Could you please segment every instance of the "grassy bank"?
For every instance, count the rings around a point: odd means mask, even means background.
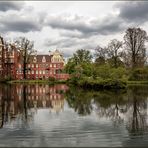
[[[9,80],[11,81],[7,81],[5,82],[10,84],[19,83],[24,83],[33,84],[37,83],[46,84],[57,84],[66,83],[66,81],[64,80],[57,80],[53,81],[47,80]]]
[[[51,85],[58,84],[65,84],[77,86],[87,89],[92,89],[96,90],[101,89],[123,89],[127,87],[127,85],[148,85],[148,81],[128,81],[120,79],[94,79],[86,77],[79,79],[71,79],[67,81],[65,80],[57,80],[53,81],[47,80],[16,80],[4,81],[0,81],[0,83],[17,84],[47,84]]]
[[[127,84],[130,85],[139,85],[144,84],[148,85],[148,81],[127,81]]]

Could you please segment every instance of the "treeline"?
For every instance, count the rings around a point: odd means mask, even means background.
[[[76,51],[73,55],[68,61],[65,67],[65,71],[70,74],[71,74],[71,78],[69,82],[85,87],[90,87],[101,88],[99,87],[115,88],[119,87],[120,88],[125,87],[126,82],[130,80],[135,80],[133,81],[140,80],[148,80],[147,54],[146,43],[148,40],[147,32],[144,30],[140,28],[128,28],[126,31],[122,41],[120,41],[116,39],[111,40],[105,47],[102,47],[98,45],[95,50],[95,54],[93,55],[91,54],[89,50],[81,49]]]

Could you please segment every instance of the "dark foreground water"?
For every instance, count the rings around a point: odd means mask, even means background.
[[[77,88],[69,88],[65,85],[57,85],[53,86],[43,85],[0,85],[0,146],[37,146],[76,146],[87,146],[91,147],[100,146],[148,146],[148,86],[133,86],[128,88],[127,91],[88,91]]]

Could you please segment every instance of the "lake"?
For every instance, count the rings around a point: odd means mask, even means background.
[[[92,147],[106,146],[110,147],[119,146],[148,146],[148,86],[144,85],[140,86],[130,86],[125,90],[114,90],[110,91],[104,90],[96,91],[79,89],[81,88],[72,87],[62,84],[51,86],[44,84],[25,85],[19,84],[10,85],[2,84],[0,86],[0,146],[22,147],[27,146],[37,147],[42,146],[47,147],[52,146],[60,147],[64,146],[73,147],[79,146]]]

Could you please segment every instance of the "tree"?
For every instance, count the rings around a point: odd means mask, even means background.
[[[106,48],[100,47],[102,46],[97,46],[95,50],[95,55],[96,59],[95,60],[95,64],[100,65],[105,64],[106,57],[107,53]]]
[[[107,49],[107,54],[108,58],[113,59],[111,60],[113,64],[113,67],[117,68],[120,64],[120,60],[121,62],[120,58],[122,54],[122,52],[120,50],[122,46],[122,42],[117,40],[118,39],[115,39],[111,40],[112,41],[108,44]]]
[[[90,68],[92,56],[90,53],[90,51],[82,49],[78,50],[73,54],[73,55],[68,61],[68,62],[65,67],[65,71],[71,74],[74,73],[78,74],[77,73],[79,74],[77,75],[81,74],[82,76],[83,72],[88,75],[90,74]]]
[[[69,58],[68,62],[67,63],[64,68],[64,69],[67,73],[72,74],[74,71],[75,73],[75,64],[72,58]]]
[[[21,37],[15,41],[16,46],[20,54],[20,56],[23,66],[23,78],[26,79],[26,71],[28,70],[27,67],[27,63],[31,62],[30,61],[31,54],[32,56],[36,51],[32,48],[34,47],[34,43],[33,42],[28,40],[28,39],[24,37]]]
[[[139,66],[144,66],[144,64],[146,60],[146,53],[145,42],[147,41],[148,37],[146,31],[142,30],[144,29],[138,28],[128,28],[126,31],[126,33],[124,37],[124,42],[125,46],[126,54],[130,56],[130,64],[132,68],[135,68]]]
[[[90,51],[83,49],[79,49],[81,50],[77,50],[76,53],[74,53],[72,58],[76,65],[84,63],[91,63],[92,56],[90,52]]]

